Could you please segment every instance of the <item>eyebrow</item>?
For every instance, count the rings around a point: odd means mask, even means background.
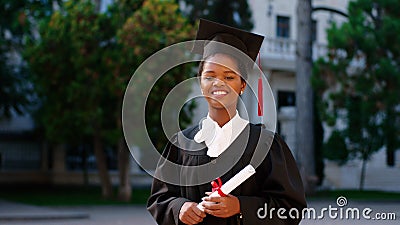
[[[232,73],[238,75],[238,73],[234,71],[230,70],[227,70],[222,73],[227,74],[231,74]],[[215,71],[213,70],[207,70],[205,71],[201,72],[203,73],[215,73]]]

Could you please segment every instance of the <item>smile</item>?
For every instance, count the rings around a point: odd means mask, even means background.
[[[228,93],[225,91],[213,91],[212,94],[215,95],[225,95]]]

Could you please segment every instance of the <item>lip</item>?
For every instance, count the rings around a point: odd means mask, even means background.
[[[221,98],[229,94],[229,91],[222,89],[214,89],[216,90],[212,90],[210,91],[211,95],[212,96],[217,98]]]

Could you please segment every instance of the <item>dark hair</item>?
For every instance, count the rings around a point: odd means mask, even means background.
[[[236,57],[226,54],[224,54],[234,59],[238,65],[239,70],[241,78],[241,80],[245,82],[246,84],[247,74],[248,71],[245,65],[239,61]],[[207,61],[207,59],[215,55],[214,53],[214,55],[210,55],[202,60],[200,61],[197,76],[200,77],[202,77],[201,76],[205,62]]]

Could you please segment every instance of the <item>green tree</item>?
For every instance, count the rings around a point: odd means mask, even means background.
[[[130,201],[131,197],[130,171],[130,162],[131,156],[128,148],[125,142],[122,132],[122,120],[121,115],[122,101],[126,85],[130,78],[134,64],[131,64],[127,61],[125,56],[121,57],[121,52],[123,52],[123,46],[117,39],[117,32],[125,23],[128,18],[143,5],[143,0],[119,0],[112,3],[108,8],[106,14],[111,20],[110,29],[112,30],[113,36],[110,43],[110,51],[107,51],[103,58],[113,77],[113,82],[109,84],[108,92],[116,98],[114,100],[115,104],[114,113],[112,117],[116,128],[113,136],[117,146],[117,153],[119,177],[118,199],[126,202]]]
[[[135,12],[126,22],[119,32],[118,39],[124,47],[122,53],[124,62],[134,66],[135,68],[149,56],[159,50],[172,44],[192,38],[195,30],[183,16],[179,14],[178,5],[172,1],[150,0],[146,0],[140,9]],[[192,64],[186,64],[173,69],[161,77],[156,83],[146,102],[146,124],[150,137],[157,149],[161,150],[167,141],[161,126],[161,107],[165,98],[172,88],[182,81],[193,76],[192,68]],[[195,106],[191,103],[188,111],[181,111],[181,121],[183,126],[190,124],[191,110]],[[149,82],[155,78],[151,75],[141,76],[141,82]],[[186,90],[188,94],[192,90]],[[143,96],[139,92],[137,96]]]
[[[116,94],[118,107],[117,116],[117,131],[122,132],[121,115],[122,101],[126,86],[134,70],[149,56],[159,50],[167,46],[184,40],[194,36],[193,27],[179,14],[178,7],[173,1],[149,0],[145,1],[141,0],[125,0],[118,1],[108,9],[113,15],[113,21],[118,30],[116,37],[115,50],[108,58],[107,62],[112,69],[114,76],[118,77],[113,84],[111,92]],[[163,76],[156,84],[153,91],[147,100],[147,105],[146,118],[151,138],[160,151],[167,141],[160,124],[160,114],[161,108],[164,98],[175,85],[187,78],[192,74],[188,71],[193,67],[185,65],[170,72],[168,76]],[[130,186],[128,181],[129,173],[128,159],[130,155],[122,135],[120,132],[118,155],[119,161],[120,179],[124,188],[120,187],[119,198],[127,200],[130,190]],[[192,103],[189,111],[184,111],[180,119],[184,126],[190,121],[191,111],[194,108]],[[152,77],[141,76],[147,83]],[[130,7],[135,10],[126,10]],[[139,92],[137,96],[143,96]],[[136,145],[140,146],[139,141]]]
[[[70,143],[82,143],[85,138],[89,136],[93,137],[93,144],[104,197],[110,198],[112,194],[111,183],[108,173],[103,147],[105,140],[109,133],[107,128],[113,127],[107,119],[115,107],[105,107],[112,105],[112,100],[107,91],[111,78],[103,57],[108,50],[108,43],[113,34],[109,32],[110,20],[105,16],[96,12],[95,5],[88,1],[68,1],[64,3],[59,11],[54,12],[49,20],[43,20],[39,26],[40,39],[26,49],[26,54],[32,74],[35,89],[41,100],[41,107],[37,114],[39,122],[44,126],[46,138],[53,143],[59,144]]]
[[[132,73],[146,57],[165,46],[186,39],[192,30],[186,19],[179,15],[177,5],[170,1],[153,0],[145,1],[115,1],[103,14],[97,11],[98,7],[89,0],[66,1],[59,10],[52,14],[50,20],[43,20],[39,29],[40,39],[32,42],[25,52],[33,77],[35,88],[42,102],[41,107],[37,114],[39,120],[44,127],[47,139],[57,144],[70,143],[81,143],[86,137],[92,137],[104,197],[111,197],[111,184],[107,169],[103,148],[106,143],[117,147],[120,178],[119,196],[121,200],[129,201],[131,192],[129,177],[129,161],[130,155],[122,135],[121,115],[122,101],[127,83]],[[191,75],[181,69],[175,70],[176,78],[157,86],[155,93],[148,100],[149,104],[159,104],[159,96],[165,96],[165,85],[174,86],[178,79]],[[152,118],[157,118],[159,111],[151,109],[149,126],[159,128]]]
[[[176,2],[184,2],[182,9],[183,14],[190,19],[193,25],[199,18],[203,18],[235,27],[246,30],[250,30],[253,28],[253,24],[251,16],[251,12],[247,0],[229,1],[231,0],[216,0],[212,1],[196,0],[185,0]]]
[[[38,18],[42,18],[48,13],[52,11],[51,2],[47,1],[12,0],[1,0],[0,3],[0,119],[7,119],[11,118],[13,112],[21,115],[27,111],[32,102],[33,94],[31,86],[29,83],[28,74],[20,55],[23,49],[25,42],[25,38],[33,35],[34,23],[30,22]]]
[[[318,105],[324,121],[343,137],[347,150],[338,151],[337,160],[344,161],[343,154],[347,154],[346,160],[354,158],[362,159],[362,167],[360,183],[360,190],[364,184],[366,164],[373,153],[384,147],[389,155],[394,153],[400,146],[400,88],[400,38],[397,34],[400,30],[400,18],[398,14],[400,7],[400,2],[393,0],[357,0],[349,3],[348,9],[349,21],[339,26],[335,24],[328,30],[329,54],[324,58],[319,59],[314,68],[313,81],[313,86],[319,94]],[[336,139],[340,136],[336,132],[336,137],[330,137]]]

